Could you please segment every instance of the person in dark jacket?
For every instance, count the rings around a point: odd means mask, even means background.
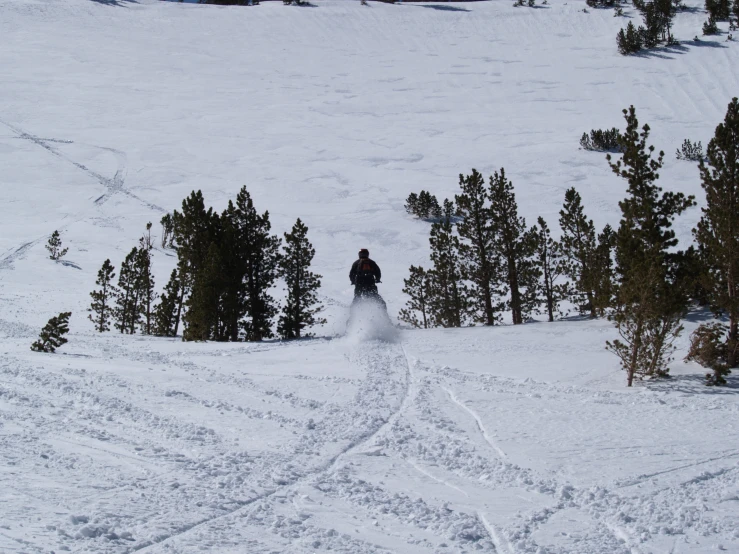
[[[355,287],[355,297],[366,296],[378,296],[378,292],[376,284],[380,282],[381,278],[381,271],[378,265],[374,261],[369,258],[369,252],[366,248],[359,251],[359,259],[353,263],[349,276],[351,282]]]

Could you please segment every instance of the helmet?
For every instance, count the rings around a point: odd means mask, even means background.
[[[358,252],[359,258],[368,258],[369,256],[369,252],[367,249],[363,248],[364,249],[360,249],[359,254]]]

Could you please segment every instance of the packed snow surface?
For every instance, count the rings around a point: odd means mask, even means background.
[[[700,195],[697,167],[672,156],[685,137],[706,144],[738,88],[739,46],[722,36],[693,41],[706,17],[700,0],[690,0],[674,26],[681,45],[629,58],[617,55],[614,34],[628,21],[609,10],[583,10],[585,2],[552,0],[542,8],[512,8],[512,0],[463,4],[390,4],[313,1],[314,7],[287,7],[278,2],[231,8],[141,0],[0,0],[0,553],[180,553],[449,553],[550,554],[739,552],[739,388],[736,379],[720,390],[701,386],[702,368],[682,362],[689,333],[706,314],[691,315],[672,366],[673,379],[627,389],[616,359],[603,346],[616,333],[608,321],[567,320],[490,328],[398,332],[359,319],[346,328],[352,294],[347,275],[357,250],[366,246],[384,271],[381,290],[393,319],[405,302],[401,291],[409,264],[428,265],[428,224],[404,214],[404,198],[425,188],[442,199],[456,193],[458,174],[475,168],[487,175],[503,166],[515,185],[521,213],[531,223],[541,214],[555,230],[565,189],[575,185],[596,225],[616,224],[625,184],[609,170],[603,155],[578,149],[580,134],[594,128],[622,127],[621,110],[631,104],[653,130],[651,142],[668,153],[660,181],[664,188]],[[197,345],[169,339],[94,333],[85,313],[98,268],[107,257],[117,266],[144,230],[196,188],[219,210],[246,184],[260,210],[269,210],[275,232],[286,232],[298,216],[310,227],[328,322],[311,341]],[[32,353],[28,347],[50,316],[72,310],[70,342],[53,355]],[[49,260],[43,245],[56,228],[70,251],[60,264]],[[153,259],[160,288],[177,261],[171,250],[157,249]],[[685,245],[700,213],[695,207],[679,219],[675,229]]]

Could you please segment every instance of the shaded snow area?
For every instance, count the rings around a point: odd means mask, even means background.
[[[565,189],[575,185],[595,226],[617,225],[626,183],[611,173],[603,155],[577,148],[584,131],[623,125],[621,110],[633,102],[655,145],[668,153],[660,184],[702,197],[696,164],[673,159],[684,138],[707,143],[738,88],[739,45],[718,37],[692,42],[705,18],[701,0],[691,0],[674,27],[681,46],[629,58],[617,55],[614,35],[627,20],[607,10],[582,11],[585,2],[551,0],[544,9],[513,8],[510,1],[433,5],[313,1],[314,8],[285,7],[279,2],[232,8],[140,0],[0,0],[0,553],[381,553],[618,554],[739,552],[739,383],[733,375],[728,388],[704,388],[701,367],[683,362],[689,333],[706,314],[692,314],[671,367],[673,379],[627,388],[616,358],[603,347],[616,333],[608,321],[569,320],[453,330],[397,331],[372,304],[350,310],[349,268],[359,248],[367,247],[383,271],[381,291],[393,323],[405,300],[401,291],[410,264],[428,266],[428,223],[412,219],[402,209],[407,194],[425,189],[442,199],[456,193],[459,172],[505,170],[515,185],[521,213],[531,225],[541,214],[555,231]],[[298,216],[308,225],[328,321],[314,339],[292,342],[205,344],[95,332],[85,316],[98,269],[107,257],[117,267],[151,220],[158,236],[158,221],[195,188],[219,211],[246,184],[259,211],[269,210],[275,233],[287,232]],[[54,355],[28,350],[44,322],[61,311],[71,311],[69,342]],[[177,261],[172,250],[157,248],[153,261],[159,290]],[[43,246],[56,228],[69,252],[61,264],[50,261]],[[679,218],[675,230],[685,246],[701,211],[695,207]]]

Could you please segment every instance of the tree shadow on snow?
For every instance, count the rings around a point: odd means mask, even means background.
[[[700,47],[719,48],[727,48],[727,46],[720,42],[712,40],[701,40],[697,41],[685,41],[680,44],[684,44],[688,46]]]
[[[60,264],[66,267],[71,267],[75,269],[79,270],[83,269],[80,266],[73,262],[66,260],[59,260]]]
[[[683,319],[686,321],[694,323],[700,323],[709,321],[720,320],[728,321],[728,318],[717,318],[713,312],[709,308],[701,306],[696,306],[690,308]]]
[[[91,1],[99,4],[111,6],[124,7],[128,4],[139,4],[138,0],[91,0]]]
[[[463,12],[471,12],[471,10],[464,8],[454,6],[444,5],[417,5],[417,7],[428,8],[440,11]]]
[[[739,376],[734,369],[734,372],[726,377],[727,385],[723,386],[706,386],[704,375],[684,375],[672,376],[666,379],[662,379],[649,383],[649,389],[667,392],[676,392],[693,395],[739,395]],[[705,373],[712,373],[706,368]]]

